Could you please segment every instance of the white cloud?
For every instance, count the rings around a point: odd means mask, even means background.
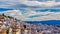
[[[2,8],[2,7],[6,7],[6,8],[10,6],[12,6],[17,4],[19,4],[21,3],[24,2],[24,0],[0,0],[0,6]],[[26,1],[26,0],[25,1]]]
[[[0,7],[8,7],[13,6],[19,4],[24,4],[28,6],[35,6],[39,7],[37,6],[41,7],[39,6],[44,7],[51,7],[56,5],[60,5],[60,2],[55,2],[55,0],[50,1],[50,0],[46,2],[43,2],[35,1],[23,0],[0,0],[0,1],[2,5],[0,5]],[[7,4],[4,4],[5,3]]]
[[[41,12],[29,11],[28,13],[28,10],[26,14],[22,14],[22,11],[18,10],[10,10],[12,11],[3,12],[7,15],[9,15],[14,17],[23,21],[36,21],[49,20],[60,20],[60,12]],[[36,16],[34,15],[39,15],[36,17],[30,18],[30,16]],[[30,12],[30,13],[29,14],[29,12]]]
[[[29,6],[37,6],[48,7],[52,7],[56,5],[60,5],[60,2],[50,1],[46,2],[42,2],[34,1],[27,1],[23,4],[25,4]]]
[[[25,17],[25,14],[24,16],[20,10],[11,10],[7,11],[5,13],[5,11],[1,13],[3,13],[8,16],[12,16],[12,17],[22,20],[27,19],[29,18]]]
[[[26,13],[22,14],[22,11],[18,10],[12,10],[4,13],[7,15],[14,16],[16,18],[23,20],[29,20],[27,21],[32,20],[32,21],[36,20],[38,21],[39,20],[52,20],[50,19],[55,20],[60,20],[60,12],[47,12],[49,11],[45,12],[36,12],[32,10],[34,9],[30,8],[26,8],[25,10],[27,10]],[[1,0],[0,1],[1,2],[3,3],[0,5],[0,9],[2,7],[8,8],[6,7],[10,8],[10,6],[14,6],[13,7],[16,5],[20,4],[24,4],[28,6],[33,6],[40,7],[44,8],[42,7],[52,7],[60,5],[60,2],[51,1],[45,2],[32,1],[24,0],[11,0],[7,1],[9,0],[3,0],[5,1]],[[29,18],[31,16],[36,16],[34,15],[39,15],[37,17]],[[20,8],[19,6],[18,8]],[[6,4],[3,4],[4,3]],[[22,7],[21,6],[21,8],[22,8]],[[36,8],[35,7],[35,9],[36,9]],[[31,10],[30,11],[30,9],[31,9]],[[47,14],[48,14],[48,15],[47,16]],[[44,16],[41,16],[42,15]]]
[[[28,19],[28,21],[37,21],[48,20],[60,20],[60,12],[55,12],[57,13],[53,12],[41,12],[38,14],[34,14],[37,15],[42,15],[44,16],[39,16]],[[32,17],[32,14],[31,15]],[[48,14],[48,15],[47,16],[47,14]],[[34,15],[33,14],[33,16],[34,16]]]

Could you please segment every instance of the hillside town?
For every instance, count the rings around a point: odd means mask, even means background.
[[[1,14],[0,17],[0,34],[60,34],[60,27],[51,25],[43,24],[45,25],[41,24],[30,24],[23,21],[17,19],[10,16],[7,16],[3,14]]]

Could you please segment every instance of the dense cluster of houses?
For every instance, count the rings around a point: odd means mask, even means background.
[[[45,25],[41,24],[29,24],[22,21],[18,20],[15,18],[9,17],[8,15],[8,17],[3,14],[4,15],[0,15],[0,34],[60,34],[60,27],[50,25],[46,25],[45,23]]]

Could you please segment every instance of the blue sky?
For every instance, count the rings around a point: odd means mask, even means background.
[[[60,0],[0,0],[0,13],[1,11],[6,11],[5,14],[8,15],[10,14],[10,16],[14,16],[15,17],[23,20],[32,20],[33,21],[33,20],[50,20],[50,19],[53,19],[53,20],[56,19],[56,20],[60,20],[60,11],[57,12],[57,11],[54,12],[55,11],[51,12],[51,10],[48,10],[49,11],[43,12],[43,11],[40,11],[41,9],[45,10],[47,8],[47,9],[52,9],[52,8],[55,8],[55,9],[60,9]],[[10,10],[10,9],[14,9],[14,10]],[[3,9],[1,9],[2,7]],[[8,11],[6,11],[7,9]],[[17,12],[18,14],[16,14]],[[6,12],[8,12],[6,13]],[[37,10],[38,10],[38,11]],[[24,11],[24,12],[23,12]],[[19,17],[20,17],[20,18]],[[57,17],[58,17],[58,18]]]

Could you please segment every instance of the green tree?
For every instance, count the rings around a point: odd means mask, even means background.
[[[14,18],[12,16],[8,16],[8,18]]]
[[[3,12],[2,16],[6,17],[6,16]]]
[[[5,16],[3,12],[2,16]]]

